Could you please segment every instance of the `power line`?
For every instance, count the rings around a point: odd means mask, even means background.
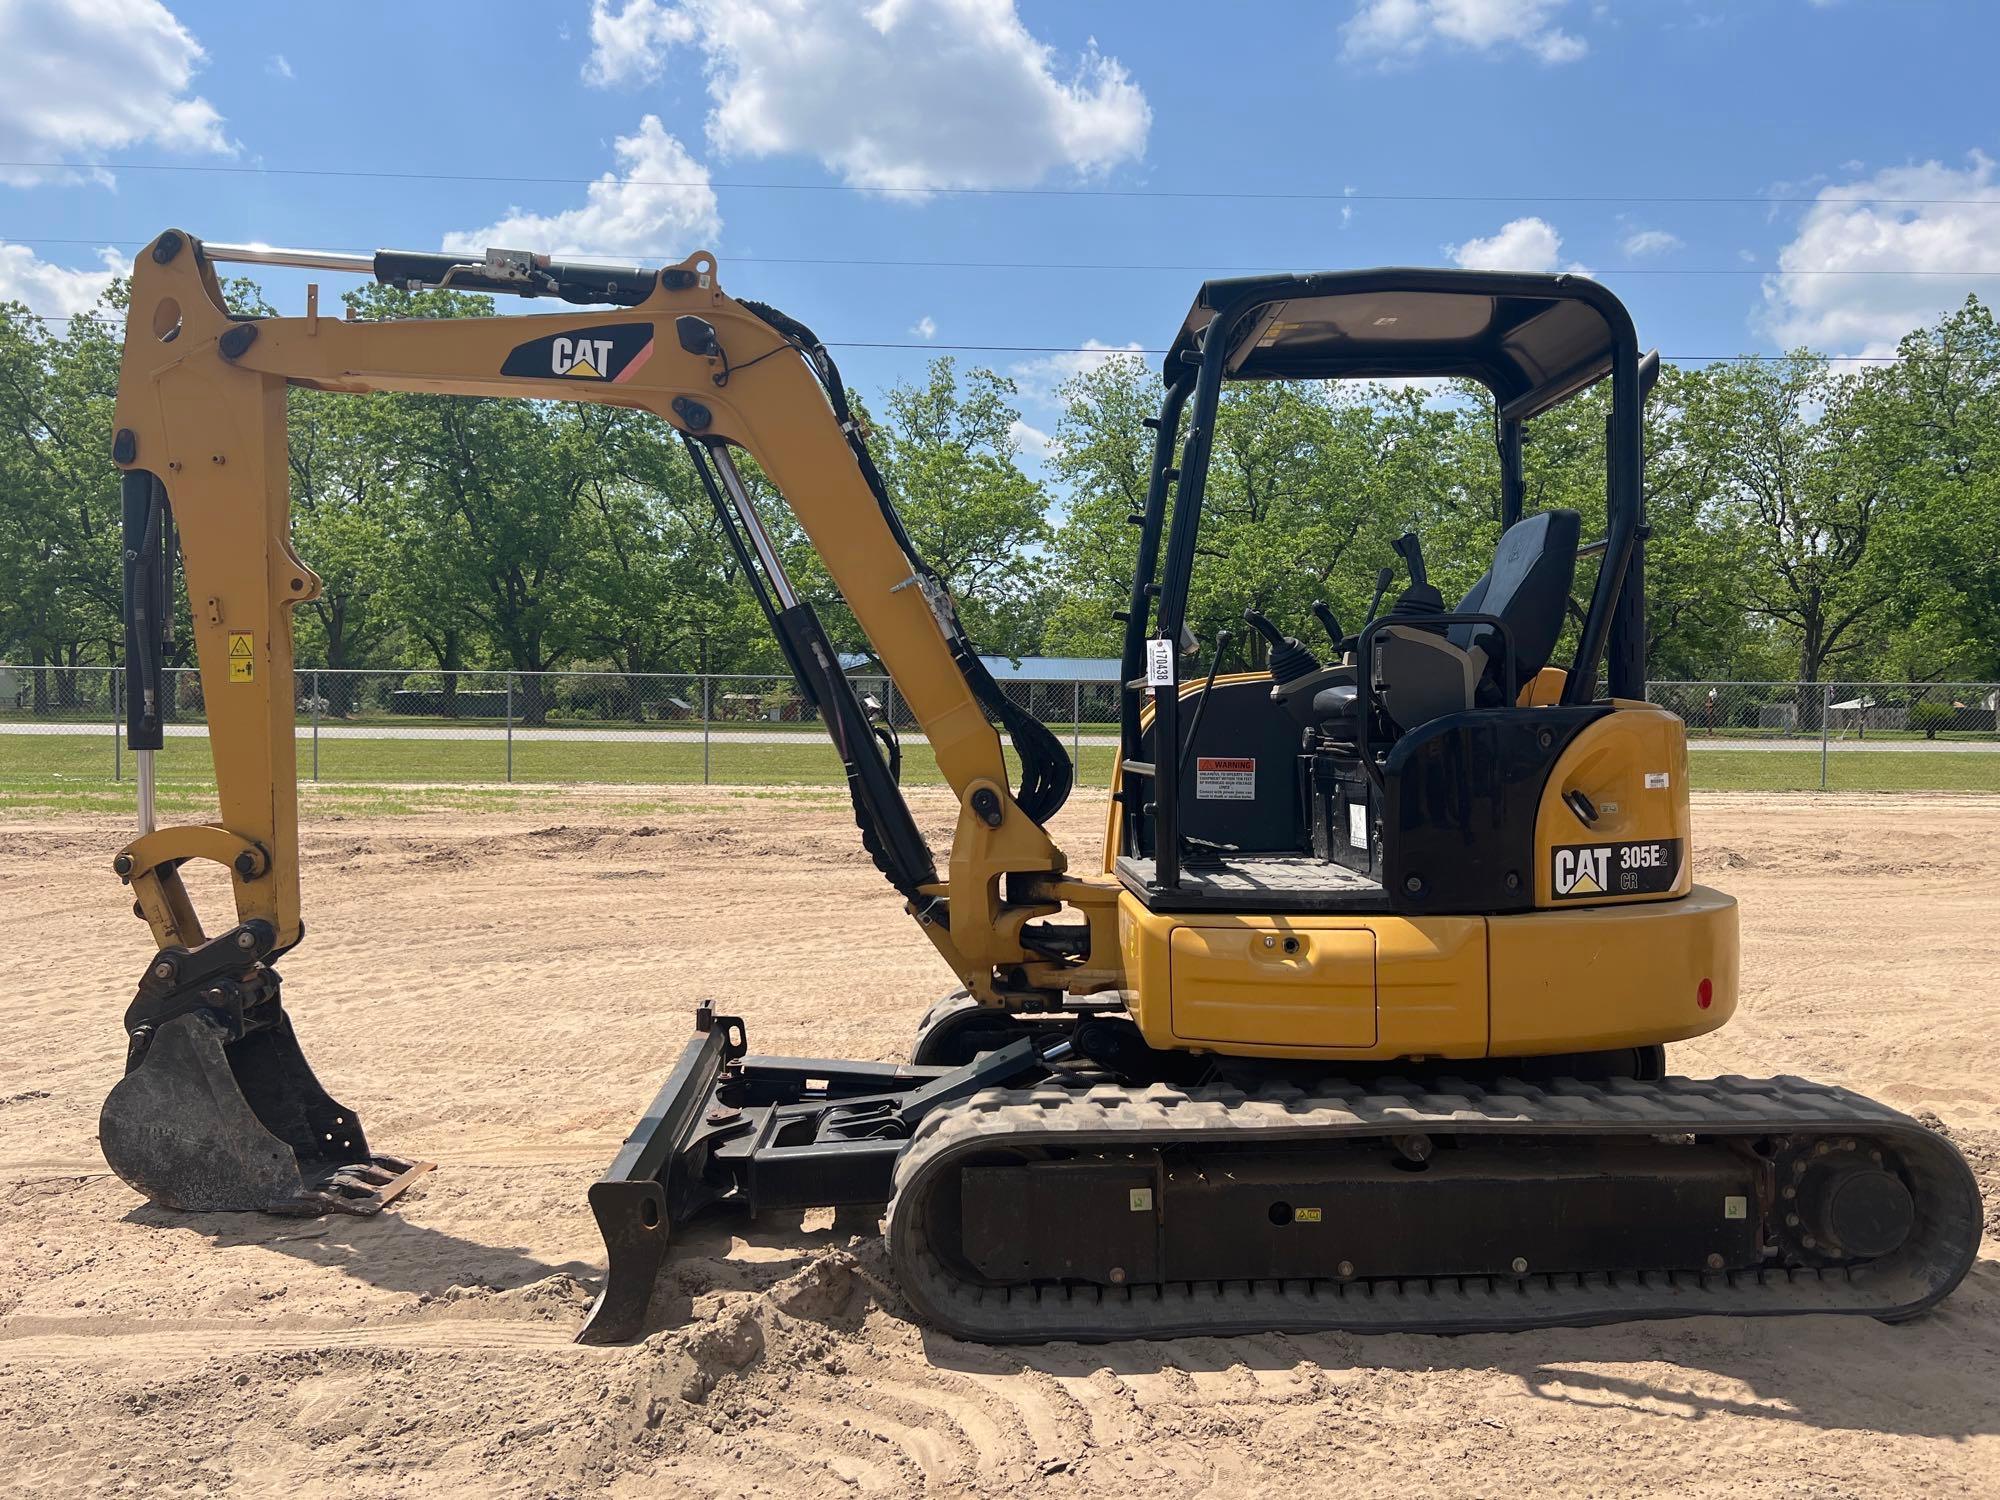
[[[1916,206],[1993,206],[1992,198],[1935,198],[1777,194],[1721,195],[1424,193],[1337,191],[1215,190],[1088,187],[1053,188],[914,184],[879,186],[839,183],[685,180],[640,178],[545,176],[176,163],[0,161],[0,169],[27,170],[179,173],[530,185],[638,187],[740,191],[823,192],[936,196],[1190,200],[1413,203],[1731,205],[1806,204]]]
[[[1169,349],[1146,347],[1062,346],[977,343],[944,343],[921,341],[860,340],[824,340],[826,347],[844,349],[911,350],[934,352],[964,352],[1093,355],[1108,359],[1123,356],[1165,356]],[[1677,363],[1756,362],[1789,357],[1781,354],[1689,355],[1661,355],[1664,360]],[[70,315],[45,315],[28,312],[27,317],[42,323],[92,322],[114,325],[119,320],[94,314]],[[1864,355],[1814,355],[1828,362],[1880,363],[1887,357]]]
[[[731,264],[820,266],[846,268],[928,269],[1034,271],[1161,272],[1202,275],[1231,274],[1282,274],[1294,266],[1276,261],[1262,264],[1053,262],[724,255],[718,258]],[[1631,276],[1893,276],[1931,276],[1969,279],[2000,278],[2000,269],[1877,268],[1774,270],[1748,266],[1713,268],[1655,267],[1622,267],[1606,273],[1621,278]],[[0,234],[0,244],[141,249],[152,240],[102,237],[25,237]],[[571,253],[586,260],[605,261],[616,259],[678,263],[686,252],[640,251],[580,251]],[[322,251],[361,255],[372,254],[381,247],[316,245]]]

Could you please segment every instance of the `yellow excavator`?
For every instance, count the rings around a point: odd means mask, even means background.
[[[139,834],[114,859],[155,946],[125,1019],[130,1059],[102,1109],[101,1144],[114,1171],[152,1201],[185,1211],[376,1212],[427,1165],[380,1155],[307,1065],[281,1002],[276,962],[300,941],[292,613],[320,584],[290,544],[286,388],[599,402],[649,412],[678,432],[805,697],[841,755],[863,845],[963,987],[927,1015],[906,1064],[749,1056],[743,1022],[700,1007],[690,1041],[591,1198],[609,1272],[581,1339],[636,1337],[670,1238],[694,1214],[883,1204],[893,1272],[917,1317],[959,1338],[1020,1341],[1317,1329],[1464,1331],[1702,1314],[1918,1314],[1953,1289],[1976,1256],[1982,1217],[1972,1173],[1948,1142],[1880,1103],[1803,1079],[1665,1078],[1663,1045],[1721,1027],[1738,1001],[1736,905],[1691,877],[1687,752],[1680,721],[1645,701],[1643,405],[1657,368],[1616,297],[1584,277],[1422,269],[1263,276],[1205,283],[1167,353],[1124,626],[1120,748],[1102,857],[1076,869],[1046,830],[1073,782],[1061,741],[1000,692],[896,514],[826,346],[801,322],[722,291],[709,253],[660,269],[569,263],[526,252],[329,254],[214,245],[168,230],[135,263],[112,455],[123,473],[130,743],[139,754]],[[1493,393],[1504,533],[1479,583],[1447,604],[1410,535],[1351,633],[1320,605],[1316,644],[1251,611],[1269,670],[1226,674],[1187,623],[1219,402],[1231,381],[1466,377]],[[900,794],[896,733],[858,697],[772,545],[735,452],[749,453],[804,531],[919,724],[959,810],[942,864]],[[290,266],[589,307],[534,315],[367,323],[320,316],[241,318],[224,304],[220,263]],[[218,822],[158,827],[150,761],[162,738],[161,639],[178,555],[189,599],[219,796]],[[1585,543],[1575,511],[1527,509],[1524,425],[1608,380],[1606,535]],[[234,921],[209,936],[178,873],[192,859],[229,871]],[[1574,654],[1551,661],[1573,617]]]

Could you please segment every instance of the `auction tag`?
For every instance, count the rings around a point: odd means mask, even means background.
[[[1196,796],[1198,800],[1255,800],[1256,759],[1245,757],[1197,757]]]
[[[1175,683],[1175,663],[1174,642],[1163,638],[1150,638],[1147,643],[1148,648],[1146,681],[1149,687],[1172,687]]]
[[[1646,789],[1666,789],[1669,785],[1669,772],[1646,772],[1644,776],[1644,785]]]

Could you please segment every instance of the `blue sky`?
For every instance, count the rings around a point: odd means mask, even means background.
[[[916,344],[918,348],[837,351],[850,380],[868,390],[921,372],[927,349],[956,344],[1156,347],[1168,341],[1203,274],[1406,263],[1588,269],[1627,300],[1645,339],[1672,355],[1728,355],[1805,342],[1843,356],[1874,353],[1972,291],[2000,292],[2000,227],[2000,141],[1991,100],[2000,6],[1912,0],[1347,0],[1329,4],[1052,3],[1048,0],[553,0],[532,6],[253,6],[197,0],[16,0],[1,6],[0,291],[55,316],[87,303],[106,267],[170,223],[212,240],[352,248],[498,244],[627,258],[714,249],[728,290],[777,303],[831,340]],[[964,353],[1019,377],[1029,427],[1053,427],[1052,383],[1085,356]],[[999,269],[909,262],[1169,267],[1173,269]],[[270,277],[274,300],[295,311],[304,278]]]

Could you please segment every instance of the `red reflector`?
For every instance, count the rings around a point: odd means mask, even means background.
[[[1709,978],[1705,978],[1700,981],[1697,993],[1697,1002],[1699,1007],[1703,1009],[1710,1008],[1713,1000],[1713,984]]]

